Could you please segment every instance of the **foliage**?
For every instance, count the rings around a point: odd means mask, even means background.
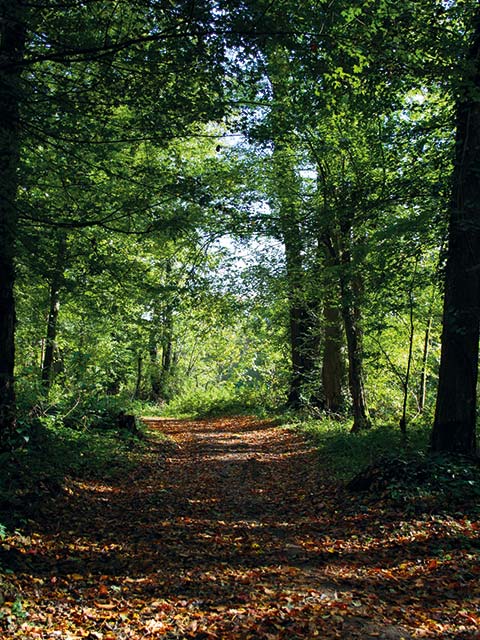
[[[476,553],[480,488],[478,464],[465,458],[428,454],[440,355],[442,288],[449,216],[463,154],[462,105],[477,114],[478,2],[463,0],[328,2],[249,0],[70,2],[0,2],[0,195],[1,287],[0,350],[0,523],[0,566],[10,566],[13,577],[0,584],[0,629],[13,637],[72,636],[110,640],[139,636],[247,638],[468,636],[478,630]],[[474,287],[479,245],[474,223],[463,227],[472,278],[458,278]],[[244,415],[274,412],[287,403],[301,408],[278,419],[289,431]],[[478,146],[474,144],[466,175],[476,203]],[[171,417],[161,423],[151,417],[148,438],[134,416],[128,429],[123,414]],[[454,404],[447,393],[443,407],[474,412],[475,398]],[[473,339],[468,377],[476,367],[478,339]],[[457,439],[447,435],[441,449],[454,449]],[[466,447],[474,449],[474,423]],[[236,419],[204,419],[229,413]],[[198,417],[183,424],[178,415]],[[453,348],[453,362],[463,363]]]
[[[185,390],[163,408],[161,415],[180,417],[198,417],[244,415],[256,414],[267,410],[266,389],[238,391],[234,388],[228,388],[216,386],[209,389],[197,389]]]
[[[342,312],[343,328],[337,339],[338,381],[343,399],[337,411],[346,415],[356,410],[356,400],[349,400],[345,364],[358,370],[372,416],[387,424],[432,416],[439,358],[442,260],[450,199],[455,105],[475,8],[472,1],[440,7],[434,2],[397,4],[380,0],[352,8],[348,2],[325,3],[312,13],[309,3],[232,2],[168,5],[120,0],[115,9],[96,2],[71,7],[53,2],[25,9],[26,47],[18,105],[22,120],[19,161],[18,218],[13,225],[16,260],[16,378],[19,412],[16,429],[19,443],[26,444],[33,415],[62,415],[78,426],[114,423],[115,407],[129,397],[159,404],[172,414],[281,406],[292,389],[297,359],[305,370],[299,402],[325,410],[326,306]],[[49,346],[54,358],[46,363]]]
[[[480,467],[477,461],[460,456],[448,455],[427,455],[419,453],[407,453],[402,457],[392,455],[376,459],[373,465],[364,469],[349,481],[348,487],[354,491],[368,490],[380,497],[388,496],[409,511],[428,508],[455,510],[466,509],[471,513],[477,512],[480,493]]]
[[[428,428],[424,423],[409,429],[408,442],[404,443],[398,428],[390,426],[377,426],[368,431],[352,435],[349,430],[349,424],[327,419],[315,420],[297,420],[290,423],[287,415],[280,420],[288,422],[286,426],[306,435],[316,446],[321,465],[328,465],[334,478],[345,482],[351,491],[367,491],[375,500],[390,499],[400,508],[415,512],[419,510],[436,510],[477,512],[480,493],[480,468],[478,461],[460,456],[431,455],[428,450]]]
[[[376,426],[370,430],[355,434],[350,434],[350,422],[345,420],[341,421],[325,418],[321,419],[297,420],[289,424],[288,416],[281,421],[286,420],[286,426],[297,430],[312,440],[319,452],[319,456],[331,469],[333,477],[347,481],[367,467],[387,456],[393,455],[393,452],[404,449],[406,455],[410,452],[425,452],[428,444],[428,431],[425,425],[419,425],[409,430],[408,443],[404,448],[401,434],[397,427],[392,425]]]
[[[127,464],[128,459],[131,455],[131,450],[140,445],[131,434],[112,430],[108,422],[105,430],[101,420],[96,424],[96,428],[84,429],[78,429],[59,425],[53,421],[53,424],[43,424],[35,438],[38,443],[36,450],[27,453],[21,457],[24,466],[33,475],[44,472],[49,462],[55,474],[63,475],[103,477],[110,474],[114,475],[123,467],[122,473],[134,463]]]
[[[63,491],[63,484],[66,478],[114,478],[124,474],[135,465],[142,450],[141,440],[130,431],[123,430],[113,423],[112,416],[105,413],[105,407],[97,407],[96,413],[85,411],[85,406],[80,420],[69,422],[69,427],[64,424],[68,421],[60,414],[45,414],[32,420],[30,425],[28,446],[16,450],[14,457],[4,456],[0,486],[0,492],[4,522],[8,519],[8,524],[15,524],[29,514],[29,509],[46,497],[53,499]],[[94,422],[87,423],[87,417]]]

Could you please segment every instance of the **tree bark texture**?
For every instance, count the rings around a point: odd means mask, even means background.
[[[157,401],[160,397],[161,393],[160,382],[159,365],[158,361],[157,332],[155,326],[153,326],[150,332],[149,345],[150,367],[150,379],[152,399],[153,401]]]
[[[431,447],[434,452],[458,452],[469,455],[476,453],[476,389],[477,385],[480,313],[480,60],[480,10],[476,16],[475,30],[467,62],[461,97],[457,102],[455,161],[450,209],[449,234],[447,253],[443,315],[442,348],[434,425],[431,436]]]
[[[134,400],[140,398],[140,395],[142,383],[142,370],[143,360],[141,355],[138,355],[137,359],[136,374],[135,388],[132,396]]]
[[[327,412],[332,413],[339,413],[343,407],[343,395],[342,391],[345,374],[345,370],[342,349],[344,339],[342,328],[342,319],[340,310],[332,301],[327,299],[324,308],[324,322],[325,326],[322,369],[322,383],[324,399],[324,405]]]
[[[305,402],[316,402],[318,394],[312,389],[318,346],[318,338],[314,320],[314,304],[306,289],[303,256],[304,249],[301,228],[301,181],[295,170],[295,154],[296,142],[293,136],[288,135],[289,128],[287,115],[291,106],[290,82],[287,71],[289,67],[288,52],[282,45],[275,44],[267,50],[268,73],[274,98],[275,107],[272,113],[275,129],[284,133],[283,138],[279,136],[275,138],[272,162],[272,193],[274,193],[274,205],[279,215],[279,231],[284,245],[289,309],[289,331],[291,362],[291,374],[287,402],[289,408],[298,408]]]
[[[0,0],[0,448],[6,448],[15,428],[15,413],[14,365],[15,355],[14,343],[15,323],[15,308],[14,293],[15,271],[14,263],[17,228],[16,194],[17,190],[17,173],[19,158],[19,149],[20,125],[19,120],[20,88],[20,69],[16,64],[22,60],[24,45],[24,31],[21,4],[18,0]]]
[[[346,372],[344,352],[345,340],[344,328],[342,322],[341,295],[337,276],[332,274],[332,267],[338,266],[338,256],[329,234],[318,237],[318,262],[323,268],[323,276],[325,281],[323,287],[323,321],[324,329],[322,371],[323,408],[328,412],[334,414],[340,413],[344,407],[344,395],[343,391],[345,383]]]
[[[290,339],[292,370],[289,393],[287,403],[290,408],[299,408],[305,401],[310,402],[315,394],[307,393],[307,386],[312,383],[312,379],[314,366],[314,358],[312,357],[311,322],[308,311],[300,305],[295,303],[291,296],[291,302],[289,310],[290,330]],[[295,296],[295,291],[291,293]]]
[[[165,308],[163,316],[162,337],[161,343],[162,345],[162,353],[160,379],[160,394],[163,400],[168,401],[171,396],[171,378],[175,362],[173,336],[174,332],[173,311],[172,305],[168,303]]]

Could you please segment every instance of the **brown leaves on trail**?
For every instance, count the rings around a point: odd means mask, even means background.
[[[350,495],[329,480],[328,469],[320,469],[315,452],[297,436],[263,421],[240,418],[208,421],[147,420],[150,429],[166,432],[177,444],[163,447],[153,441],[142,465],[116,485],[70,479],[65,491],[35,520],[27,521],[23,531],[4,541],[0,562],[9,572],[0,581],[0,625],[2,638],[47,638],[103,640],[136,640],[152,638],[241,639],[347,638],[396,640],[416,638],[469,640],[480,638],[479,579],[479,523],[461,516],[431,515],[408,517],[385,502]]]

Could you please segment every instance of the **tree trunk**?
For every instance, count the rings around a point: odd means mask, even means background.
[[[322,383],[324,398],[324,405],[326,410],[331,413],[338,413],[342,410],[343,400],[342,387],[345,374],[345,369],[342,351],[343,341],[343,333],[341,323],[341,313],[337,306],[334,305],[332,300],[327,300],[324,307],[324,316],[325,328],[322,369]]]
[[[268,74],[273,94],[275,107],[272,116],[276,123],[277,130],[283,132],[283,137],[275,136],[273,144],[272,171],[272,189],[274,205],[279,217],[279,228],[285,251],[289,312],[289,330],[291,361],[291,374],[287,402],[287,406],[294,409],[299,408],[305,401],[309,403],[316,400],[316,393],[312,391],[312,381],[316,360],[317,340],[312,311],[312,300],[308,298],[305,277],[303,259],[304,242],[301,230],[301,180],[296,171],[296,139],[287,133],[289,129],[287,114],[291,106],[290,82],[285,71],[289,65],[288,50],[282,45],[276,43],[267,48],[267,58]]]
[[[290,326],[290,339],[292,371],[287,403],[290,408],[299,408],[304,402],[308,403],[313,400],[314,395],[307,389],[308,385],[312,383],[312,379],[314,364],[314,360],[311,353],[313,346],[313,336],[310,334],[312,329],[310,315],[307,310],[300,305],[294,302],[295,291],[291,291],[289,312]]]
[[[358,318],[356,312],[350,307],[346,307],[343,312],[343,316],[347,340],[348,357],[349,367],[349,387],[351,395],[354,422],[351,431],[354,433],[371,427],[371,422],[368,410],[364,386],[362,333],[358,323]]]
[[[47,393],[50,387],[52,379],[52,373],[57,333],[57,325],[60,303],[60,292],[64,279],[64,265],[66,254],[66,235],[62,234],[58,241],[57,254],[54,269],[52,275],[50,287],[50,299],[45,346],[41,377],[44,388]]]
[[[291,361],[291,375],[287,403],[289,407],[294,409],[299,408],[302,403],[302,389],[304,385],[306,369],[303,350],[305,334],[306,313],[304,307],[305,302],[303,292],[302,246],[301,236],[296,208],[291,202],[298,191],[298,186],[291,163],[291,159],[287,158],[287,153],[277,147],[274,152],[275,174],[278,176],[282,175],[288,180],[286,185],[288,193],[284,194],[277,193],[282,238],[284,246],[289,307],[289,330]]]
[[[413,362],[413,351],[415,335],[414,301],[414,295],[416,275],[417,274],[418,260],[415,258],[415,264],[408,292],[409,312],[409,335],[408,344],[407,365],[404,378],[403,379],[403,391],[402,414],[399,424],[404,442],[406,442],[407,426],[407,413],[411,371]]]
[[[343,351],[345,336],[342,323],[342,315],[341,306],[338,301],[341,296],[337,276],[332,274],[332,268],[338,265],[339,258],[331,239],[327,233],[318,239],[318,263],[323,266],[324,279],[324,304],[323,308],[324,334],[322,369],[323,408],[328,412],[335,414],[340,412],[343,408],[344,402],[343,390],[345,381],[345,361]]]
[[[22,59],[24,46],[24,28],[22,22],[22,3],[18,0],[0,0],[0,449],[8,448],[10,439],[15,429],[16,409],[14,382],[14,369],[15,351],[14,347],[15,315],[14,286],[15,277],[14,256],[17,225],[16,193],[17,189],[17,171],[19,159],[19,137],[20,69],[14,65]]]
[[[428,361],[430,346],[430,336],[433,320],[432,313],[430,312],[425,330],[423,351],[422,356],[422,360],[420,380],[418,411],[421,415],[424,411],[426,402],[427,390],[427,373]]]
[[[360,296],[360,283],[359,278],[351,273],[351,260],[349,248],[343,248],[341,252],[341,261],[342,265],[340,277],[340,283],[342,306],[342,313],[347,341],[349,387],[351,396],[354,422],[351,431],[354,433],[371,427],[371,420],[369,414],[364,386],[363,353],[363,334],[361,326],[361,312],[359,300]]]
[[[142,367],[143,361],[141,355],[138,355],[137,360],[136,375],[136,379],[134,392],[132,398],[135,400],[139,398],[141,389],[142,379]]]
[[[151,329],[149,344],[150,366],[150,380],[152,400],[156,401],[159,400],[161,392],[160,383],[159,365],[158,361],[157,334],[155,326],[152,322],[153,325]]]
[[[170,396],[170,380],[175,359],[173,352],[173,306],[167,302],[162,312],[155,310],[151,328],[149,349],[151,373],[150,375],[152,394],[152,399],[156,401],[168,401]],[[167,277],[171,269],[167,266]],[[160,349],[161,346],[161,358],[159,353]],[[161,320],[161,326],[158,325]]]
[[[163,315],[162,332],[162,354],[160,378],[159,377],[160,394],[161,398],[166,401],[170,400],[171,396],[171,380],[174,363],[173,344],[173,310],[171,304],[167,304]]]
[[[303,245],[297,201],[300,187],[292,162],[292,150],[277,143],[274,152],[273,159],[277,190],[276,197],[279,214],[281,232],[285,253],[289,311],[289,330],[291,361],[292,370],[287,401],[289,407],[295,409],[300,407],[304,401],[309,402],[314,399],[308,388],[311,384],[315,364],[316,338],[311,306],[306,289],[302,255]],[[303,398],[306,391],[308,396]]]
[[[169,306],[165,312],[163,325],[162,348],[162,373],[170,374],[173,362],[173,317],[171,308]]]
[[[473,40],[467,62],[462,95],[457,104],[456,144],[449,226],[449,238],[447,252],[443,317],[442,348],[434,425],[431,436],[431,447],[433,451],[458,452],[469,455],[476,453],[476,392],[478,369],[479,328],[480,320],[480,98],[480,12],[477,12]]]

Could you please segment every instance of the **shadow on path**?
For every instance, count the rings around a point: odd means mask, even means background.
[[[303,439],[266,421],[243,417],[200,421],[144,419],[150,430],[165,433],[176,443],[163,449],[154,441],[143,465],[117,484],[71,480],[53,507],[30,525],[31,530],[21,545],[4,550],[0,562],[14,571],[23,581],[23,597],[30,607],[24,637],[95,638],[99,640],[154,638],[373,638],[427,638],[468,637],[476,620],[473,601],[479,591],[472,550],[451,543],[456,534],[446,523],[430,523],[414,536],[415,524],[405,523],[402,514],[384,512],[347,495],[330,480],[327,469],[320,470],[316,453]],[[18,637],[18,627],[12,626],[11,637]],[[438,549],[449,549],[449,554],[440,555]]]

